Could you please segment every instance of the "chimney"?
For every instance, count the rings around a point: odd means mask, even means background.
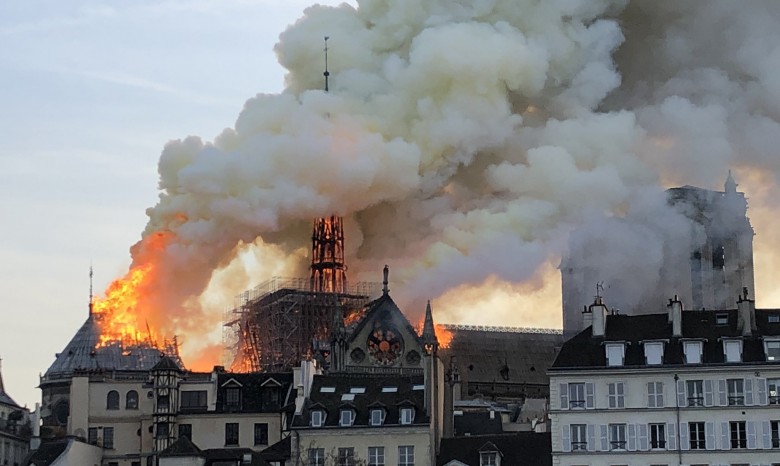
[[[668,310],[668,322],[672,323],[672,337],[682,337],[682,319],[683,305],[676,294],[673,299],[669,299]]]
[[[582,316],[582,326],[581,330],[584,330],[590,327],[593,323],[593,314],[589,308],[588,309],[588,305],[583,307]]]
[[[737,302],[738,308],[738,327],[741,331],[743,336],[751,336],[757,329],[756,324],[755,305],[755,301],[748,298],[748,291],[747,287],[743,287],[743,295],[740,295]]]
[[[589,312],[591,313],[592,325],[592,337],[604,337],[606,328],[606,317],[608,313],[608,310],[601,297],[597,297],[593,304],[589,308]]]

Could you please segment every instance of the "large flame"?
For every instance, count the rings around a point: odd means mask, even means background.
[[[126,346],[144,343],[156,346],[160,331],[156,324],[160,320],[153,318],[161,311],[150,304],[152,298],[150,289],[157,278],[157,273],[163,252],[173,235],[168,232],[157,232],[143,238],[138,246],[141,251],[142,262],[134,264],[124,277],[113,281],[106,290],[105,297],[97,299],[91,307],[100,331],[99,346],[104,346],[111,343],[120,342]]]
[[[449,330],[440,324],[435,324],[434,326],[436,338],[437,338],[440,348],[449,348],[450,345],[454,336],[453,332]]]

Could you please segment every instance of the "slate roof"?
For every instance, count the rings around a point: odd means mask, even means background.
[[[400,310],[389,294],[383,294],[382,296],[371,302],[367,305],[365,314],[361,317],[359,322],[351,332],[347,342],[352,343],[358,336],[364,327],[370,322],[375,322],[374,315],[384,312],[389,312],[388,316],[397,317],[399,321],[393,322],[406,328],[407,331],[416,338],[419,345],[423,344],[422,340],[415,329],[406,317],[404,313]]]
[[[466,412],[454,415],[454,428],[456,437],[469,435],[470,436],[476,435],[499,434],[503,433],[502,423],[500,414],[494,413],[492,420],[489,412]]]
[[[487,385],[493,382],[518,385],[527,384],[545,386],[549,383],[546,372],[555,359],[558,349],[564,344],[564,337],[560,332],[538,333],[525,332],[520,329],[516,331],[507,331],[489,330],[478,327],[447,327],[454,334],[448,348],[440,348],[439,353],[446,366],[450,364],[450,358],[455,356],[457,366],[464,384],[478,384]]]
[[[664,346],[663,366],[676,366],[685,364],[681,339],[703,339],[702,364],[738,365],[742,363],[726,363],[721,339],[725,337],[743,337],[738,327],[738,310],[728,310],[705,310],[699,311],[683,310],[682,315],[682,338],[672,337],[672,324],[668,322],[668,313],[639,315],[607,315],[605,337],[601,338],[593,338],[591,326],[565,342],[551,370],[570,368],[591,368],[606,367],[606,358],[604,342],[615,341],[624,341],[628,343],[625,354],[624,367],[645,366],[644,352],[642,340],[669,340]],[[757,309],[756,314],[757,331],[753,335],[743,338],[743,363],[767,363],[762,340],[763,336],[780,336],[780,323],[769,323],[769,315],[780,316],[780,310],[765,310]],[[727,324],[719,325],[716,320],[720,316],[727,316]]]
[[[217,400],[215,412],[219,413],[236,412],[252,413],[271,412],[279,412],[295,400],[296,393],[292,385],[293,373],[237,373],[223,372],[218,374],[217,385]],[[238,388],[240,392],[240,406],[235,406],[226,404],[226,388]],[[275,390],[276,397],[272,396]]]
[[[161,457],[193,457],[206,459],[205,465],[209,466],[218,464],[223,465],[227,462],[238,465],[259,466],[269,466],[268,462],[262,458],[260,454],[248,448],[223,448],[202,450],[199,448],[186,437],[181,437],[158,455]],[[244,455],[251,455],[251,462],[247,463],[243,462]]]
[[[60,439],[53,441],[43,442],[37,450],[30,451],[21,463],[24,466],[48,466],[54,463],[66,449],[70,441],[76,441],[72,439]]]
[[[310,423],[310,413],[314,410],[322,410],[326,411],[325,428],[339,427],[340,412],[342,408],[355,410],[354,427],[369,427],[370,413],[371,408],[384,408],[386,414],[383,426],[396,426],[400,424],[400,407],[411,407],[415,409],[413,425],[428,425],[430,420],[425,411],[425,391],[421,389],[413,389],[424,385],[423,375],[412,376],[361,374],[343,375],[318,375],[314,377],[311,391],[301,414],[294,417],[293,428],[308,428]],[[342,396],[350,393],[352,388],[365,388],[365,393],[354,393],[354,400],[342,400]],[[396,392],[384,392],[382,387],[398,387]],[[333,392],[322,392],[322,387],[333,387]]]
[[[159,455],[161,457],[196,457],[205,458],[205,453],[193,443],[190,439],[185,436],[179,438],[167,448],[162,451]]]
[[[5,391],[2,377],[2,373],[0,371],[0,404],[4,404],[10,406],[14,408],[21,408]]]
[[[547,433],[523,432],[493,435],[483,435],[441,439],[440,452],[436,464],[442,466],[453,460],[459,461],[469,466],[480,466],[480,451],[499,451],[501,455],[501,464],[515,466],[552,466],[551,443],[551,435]]]
[[[261,451],[261,456],[268,462],[278,462],[280,463],[285,462],[291,458],[291,436],[287,436],[278,442]]]
[[[148,371],[158,363],[162,356],[160,350],[149,345],[141,345],[126,347],[119,343],[114,343],[96,349],[100,334],[95,315],[90,315],[63,350],[57,354],[55,360],[44,375],[44,379],[58,378],[71,376],[76,371],[114,370],[131,371]]]

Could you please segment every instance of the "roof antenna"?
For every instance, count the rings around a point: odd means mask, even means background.
[[[596,294],[595,298],[596,304],[602,304],[603,300],[603,296],[602,294],[604,289],[603,285],[603,281],[596,283]]]
[[[92,316],[93,312],[93,268],[92,264],[90,265],[89,274],[90,283],[89,290],[89,316]]]
[[[325,70],[323,74],[325,78],[325,92],[329,92],[329,76],[330,74],[328,70],[328,44],[329,36],[324,36],[325,46],[324,50],[325,56]]]

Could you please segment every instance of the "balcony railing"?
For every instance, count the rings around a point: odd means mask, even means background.
[[[728,399],[728,405],[731,406],[743,406],[744,404],[744,396],[729,396]]]
[[[583,410],[586,406],[586,401],[584,400],[570,400],[570,408],[583,408]]]
[[[704,406],[704,398],[700,396],[691,396],[693,397],[688,397],[688,406]]]
[[[587,442],[572,442],[572,451],[587,451]]]
[[[610,441],[610,450],[625,450],[626,448],[626,441]]]
[[[780,396],[769,396],[769,404],[780,404]]]

